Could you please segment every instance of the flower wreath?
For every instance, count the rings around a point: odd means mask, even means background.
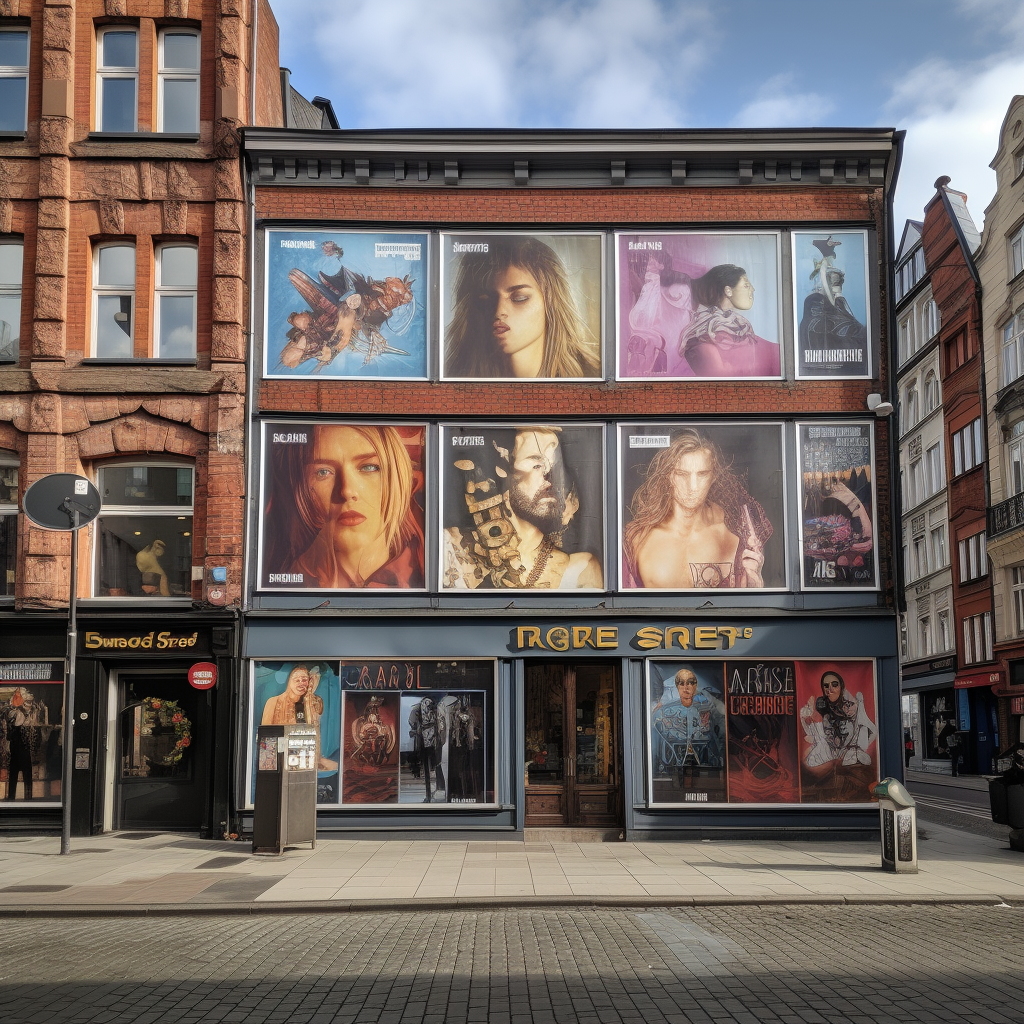
[[[172,766],[178,763],[191,743],[191,724],[176,701],[163,700],[147,696],[142,702],[145,713],[151,715],[155,723],[165,727],[173,726],[175,730],[175,744],[169,753],[155,762],[167,766]]]

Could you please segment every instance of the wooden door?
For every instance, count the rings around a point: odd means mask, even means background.
[[[620,729],[618,665],[606,663],[542,663],[526,665],[526,826],[614,827],[622,824]]]

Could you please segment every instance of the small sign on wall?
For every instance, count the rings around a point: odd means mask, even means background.
[[[191,666],[188,671],[188,679],[191,686],[199,690],[209,690],[215,686],[217,679],[217,668],[215,664],[208,662],[201,662]]]

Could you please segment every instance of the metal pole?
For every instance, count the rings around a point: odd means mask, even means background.
[[[65,695],[63,731],[64,755],[64,765],[62,787],[62,829],[60,855],[70,854],[71,810],[72,778],[74,765],[75,682],[77,646],[77,580],[79,513],[77,506],[73,511],[73,527],[71,533],[71,568],[68,639],[66,660],[67,672]]]

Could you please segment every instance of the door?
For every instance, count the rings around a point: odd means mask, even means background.
[[[622,823],[619,665],[604,663],[528,663],[525,678],[526,731],[526,826],[564,826],[619,827]]]
[[[206,821],[209,772],[211,721],[209,693],[201,693],[190,686],[184,673],[161,675],[122,675],[119,688],[118,720],[119,728],[115,794],[115,829],[166,829],[197,832]]]

